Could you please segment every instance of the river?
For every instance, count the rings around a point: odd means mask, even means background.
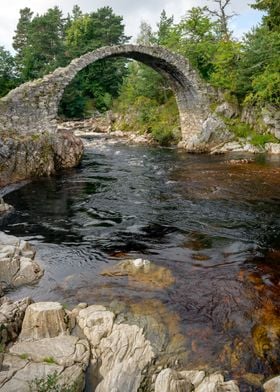
[[[178,150],[128,145],[97,139],[93,144],[89,143],[81,166],[53,177],[36,180],[8,194],[4,200],[15,207],[15,212],[2,227],[7,233],[23,237],[35,245],[46,273],[37,285],[19,289],[9,294],[12,299],[30,295],[35,300],[58,300],[69,307],[80,302],[108,304],[115,300],[139,307],[140,311],[158,312],[169,326],[170,334],[180,334],[182,350],[186,353],[186,365],[190,368],[205,366],[227,370],[236,378],[253,379],[252,373],[268,376],[280,373],[280,267],[280,158],[255,156],[252,163],[237,164],[229,161],[240,158],[236,155],[215,156],[187,154]],[[161,268],[162,273],[143,279],[109,273],[123,258],[147,258]],[[243,391],[260,390],[251,386],[248,390],[245,382]]]

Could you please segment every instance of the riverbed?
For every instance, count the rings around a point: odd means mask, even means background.
[[[241,391],[257,391],[258,377],[279,374],[280,368],[280,158],[261,155],[247,157],[249,161],[238,161],[239,155],[192,155],[175,149],[141,146],[130,146],[101,137],[88,140],[84,159],[79,167],[50,178],[37,179],[6,195],[5,201],[14,206],[15,211],[2,227],[5,232],[22,237],[35,245],[46,275],[34,286],[24,287],[8,294],[12,299],[30,295],[34,300],[57,300],[70,307],[80,302],[109,304],[124,303],[144,313],[159,313],[168,326],[170,335],[179,336],[183,365],[191,369],[198,367],[227,370],[233,377],[241,380]],[[131,258],[145,258],[161,268],[162,273],[140,278],[111,273],[119,262]]]

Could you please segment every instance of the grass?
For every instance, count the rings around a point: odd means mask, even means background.
[[[27,355],[29,354],[24,353],[20,355],[20,358],[24,360],[27,360],[29,356]]]
[[[254,133],[252,136],[251,140],[251,144],[252,144],[256,146],[263,146],[267,143],[279,143],[279,142],[273,135],[269,134],[262,134]]]
[[[263,147],[265,144],[270,142],[275,143],[280,142],[271,134],[262,134],[257,132],[248,124],[244,122],[243,122],[238,118],[230,119],[223,117],[222,119],[228,127],[229,129],[237,138],[241,138],[246,139],[253,145],[259,147]]]
[[[44,359],[43,357],[43,362],[45,362],[49,364],[56,364],[56,362],[53,357],[45,357]]]
[[[30,382],[29,383],[29,391],[32,392],[76,392],[77,389],[75,384],[68,386],[58,385],[59,377],[57,372],[52,373],[54,374],[50,374],[45,377],[41,378],[36,378]]]

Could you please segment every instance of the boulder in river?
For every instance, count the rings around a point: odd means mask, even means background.
[[[136,259],[128,259],[124,260],[113,266],[108,268],[102,272],[102,275],[108,277],[122,277],[127,276],[129,281],[133,281],[135,285],[135,283],[156,289],[163,289],[168,287],[172,285],[175,281],[174,277],[169,269],[165,267],[156,265],[157,264],[145,259],[140,258]]]
[[[237,385],[234,381],[224,382],[224,377],[219,373],[215,373],[208,375],[203,371],[177,371],[170,369],[163,369],[159,374],[156,379],[155,386],[155,392],[239,392],[239,389]]]
[[[279,392],[280,390],[280,376],[276,377],[275,377],[267,381],[263,386],[265,392]]]
[[[43,274],[43,270],[35,257],[36,253],[27,241],[21,240],[16,237],[8,235],[3,232],[0,232],[0,280],[2,289],[10,287],[18,287],[25,284],[29,284],[37,281]]]

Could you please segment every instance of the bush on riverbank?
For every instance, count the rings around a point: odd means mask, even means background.
[[[119,97],[114,103],[113,110],[120,116],[121,120],[117,122],[116,128],[123,131],[133,131],[141,134],[148,133],[161,145],[165,146],[178,142],[180,137],[179,126],[179,116],[177,104],[174,96],[170,88],[166,86],[166,82],[160,75],[143,64],[137,63],[131,63],[128,68],[128,75],[123,84]]]

